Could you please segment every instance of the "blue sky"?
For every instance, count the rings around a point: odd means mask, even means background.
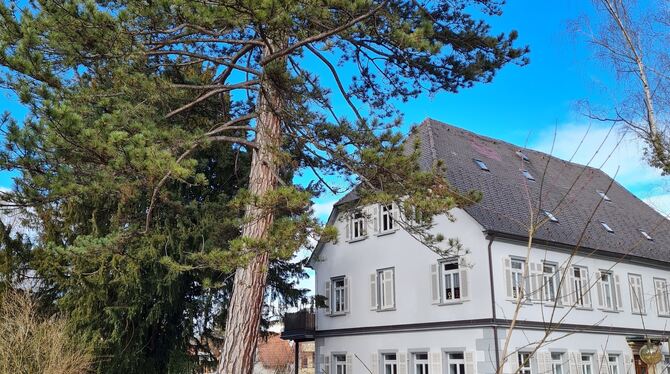
[[[407,124],[414,124],[431,117],[485,135],[543,151],[549,151],[556,131],[554,154],[563,158],[570,158],[584,135],[589,130],[580,151],[574,157],[574,161],[584,163],[588,161],[599,144],[604,141],[603,150],[591,165],[600,166],[607,155],[613,153],[602,168],[638,196],[663,211],[670,212],[670,198],[666,179],[657,171],[647,166],[641,158],[642,153],[641,144],[631,136],[627,136],[620,146],[614,149],[621,132],[617,129],[607,139],[608,127],[602,124],[590,122],[577,108],[577,103],[586,99],[595,106],[608,107],[615,102],[617,81],[605,63],[597,59],[584,31],[571,31],[570,25],[587,17],[597,24],[598,18],[590,1],[568,0],[558,2],[517,0],[504,5],[504,14],[491,20],[496,33],[516,29],[519,33],[519,43],[531,46],[530,64],[523,67],[509,65],[498,73],[492,83],[479,85],[456,94],[439,94],[432,97],[421,97],[398,106]],[[26,113],[7,92],[0,92],[0,110],[10,110],[18,119]],[[315,212],[325,220],[337,196],[325,196],[316,201]],[[0,187],[11,187],[11,176],[0,174]],[[333,100],[344,111],[348,110],[337,97]]]

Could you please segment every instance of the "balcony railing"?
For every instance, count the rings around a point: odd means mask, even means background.
[[[284,330],[281,335],[281,338],[285,340],[304,341],[310,341],[314,340],[315,322],[315,317],[314,313],[308,310],[303,310],[293,313],[287,313],[284,317],[283,321],[284,323]]]

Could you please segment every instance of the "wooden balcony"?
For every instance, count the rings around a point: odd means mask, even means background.
[[[281,334],[281,338],[285,340],[291,340],[299,342],[306,341],[314,341],[315,323],[315,315],[312,311],[306,310],[302,310],[294,313],[287,313],[284,317],[283,321],[284,325],[284,330]]]

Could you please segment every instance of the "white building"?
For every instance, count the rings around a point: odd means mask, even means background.
[[[309,262],[316,274],[316,293],[328,297],[328,308],[317,310],[315,338],[318,373],[449,374],[483,374],[496,372],[516,307],[516,296],[522,291],[524,300],[509,341],[507,362],[503,367],[503,373],[540,374],[642,374],[645,369],[636,356],[641,337],[652,337],[655,342],[664,341],[670,320],[670,304],[667,283],[670,279],[670,225],[668,221],[599,170],[558,159],[431,120],[425,120],[413,136],[421,137],[423,167],[430,167],[437,159],[445,161],[448,181],[461,191],[477,190],[483,193],[482,202],[453,211],[456,221],[437,216],[435,231],[459,239],[470,252],[458,258],[443,259],[409,236],[392,221],[398,207],[359,206],[366,214],[344,212],[344,204],[356,204],[355,191],[344,197],[333,209],[329,222],[338,228],[341,236],[337,243],[320,243]],[[535,234],[530,256],[528,251],[529,201],[545,222]],[[660,343],[664,354],[668,356],[668,343]],[[530,273],[522,277],[526,262]]]

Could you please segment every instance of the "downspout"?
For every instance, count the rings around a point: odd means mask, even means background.
[[[492,325],[494,340],[494,345],[496,365],[496,371],[497,373],[500,367],[499,346],[498,331],[496,323],[497,322],[496,307],[496,303],[494,285],[493,269],[492,252],[492,244],[494,240],[494,234],[489,234],[488,254],[489,270],[490,289],[491,295],[492,317]]]

